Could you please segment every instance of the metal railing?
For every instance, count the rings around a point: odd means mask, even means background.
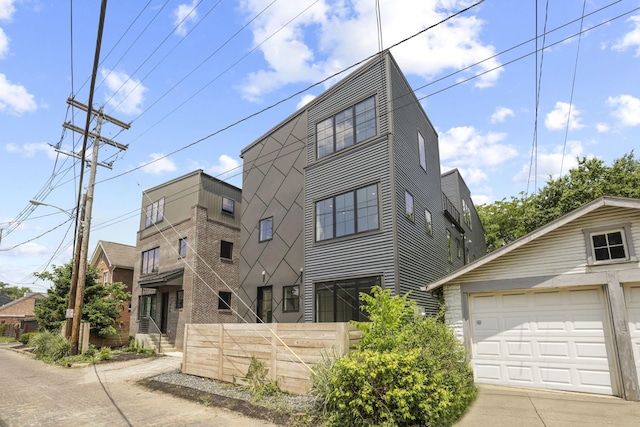
[[[158,335],[157,336],[157,345],[158,353],[161,354],[162,333],[160,329],[152,317],[142,317],[140,321],[139,328],[139,332],[143,334],[148,334],[154,341],[154,336]]]
[[[461,216],[459,211],[443,191],[442,196],[443,211],[454,224],[455,227],[462,231],[464,231],[461,225]]]

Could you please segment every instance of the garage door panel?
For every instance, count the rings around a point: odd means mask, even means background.
[[[598,288],[590,288],[586,290],[573,290],[533,291],[512,293],[473,294],[469,296],[472,343],[472,361],[476,382],[534,387],[608,394],[614,394],[611,376],[612,364],[607,341],[609,337],[603,290]]]

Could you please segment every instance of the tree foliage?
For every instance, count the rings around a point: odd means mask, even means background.
[[[87,269],[83,302],[82,320],[90,323],[90,329],[91,333],[100,337],[116,334],[115,323],[116,319],[120,314],[120,308],[130,297],[130,293],[125,292],[126,286],[120,282],[103,284],[98,282],[99,272],[95,267],[91,266]],[[51,281],[51,287],[46,298],[41,299],[35,309],[35,314],[41,329],[50,331],[58,330],[65,319],[71,283],[72,262],[61,266],[54,266],[52,271],[36,274],[41,279]]]
[[[360,294],[371,321],[366,323],[356,322],[357,327],[363,331],[363,337],[358,350],[329,364],[318,365],[326,371],[314,374],[314,389],[324,407],[327,424],[337,426],[349,425],[354,426],[443,426],[452,425],[461,417],[477,395],[472,372],[466,360],[464,349],[447,326],[437,318],[423,316],[417,313],[415,302],[404,296],[392,296],[390,291],[375,286],[371,295]]]
[[[640,198],[640,160],[635,159],[633,151],[615,160],[611,166],[605,165],[604,161],[594,158],[586,158],[578,159],[578,166],[570,170],[568,174],[555,179],[549,178],[545,186],[537,194],[526,196],[522,194],[518,197],[505,198],[488,205],[481,205],[477,209],[486,233],[486,239],[489,253],[534,230],[602,196],[612,196]]]
[[[7,283],[4,282],[0,282],[0,295],[4,295],[14,300],[23,297],[27,293],[32,292],[30,288],[26,287],[11,286]]]

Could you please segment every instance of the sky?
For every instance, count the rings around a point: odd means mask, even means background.
[[[457,167],[470,188],[475,205],[538,191],[550,176],[557,177],[577,165],[577,158],[596,157],[608,164],[636,148],[640,137],[640,0],[603,1],[597,0],[487,0],[479,3],[463,0],[220,0],[142,1],[110,0],[107,5],[92,107],[131,126],[127,131],[108,121],[101,128],[101,136],[128,146],[124,151],[108,145],[100,147],[97,172],[90,234],[89,257],[101,239],[135,246],[144,190],[198,169],[242,188],[240,151],[354,69],[350,67],[389,47],[438,133],[442,173]],[[45,292],[49,284],[33,275],[72,259],[73,224],[80,174],[79,160],[62,153],[81,153],[82,136],[61,126],[68,122],[84,130],[87,113],[66,103],[69,97],[88,105],[101,1],[0,0],[0,281]],[[48,205],[34,206],[31,199]],[[86,169],[83,187],[89,182]]]

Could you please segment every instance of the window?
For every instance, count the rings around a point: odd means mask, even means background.
[[[175,308],[177,309],[181,309],[183,308],[184,298],[184,290],[178,290],[176,293],[176,301]]]
[[[230,310],[231,308],[231,292],[227,291],[219,291],[218,305],[218,309],[221,310]]]
[[[432,216],[430,211],[425,209],[425,229],[428,235],[433,235]]]
[[[405,191],[405,212],[406,216],[409,220],[414,221],[414,200],[412,194],[407,191]]]
[[[346,322],[351,320],[362,321],[368,321],[366,314],[362,311],[359,297],[360,293],[365,293],[370,294],[372,287],[381,285],[381,277],[369,277],[367,278],[361,278],[317,283],[315,287],[316,322]]]
[[[462,198],[463,218],[464,222],[466,223],[470,230],[472,230],[471,212],[469,207],[465,200],[463,199]]]
[[[456,248],[457,258],[460,259],[461,259],[462,253],[461,254],[462,249],[461,248],[461,242],[459,238],[456,238],[455,240],[456,244]]]
[[[448,256],[447,258],[449,262],[452,262],[452,251],[451,232],[448,230],[446,230],[447,246],[448,252]]]
[[[229,214],[233,215],[235,210],[235,200],[223,196],[222,199],[222,211]]]
[[[261,242],[273,239],[273,217],[263,219],[259,221],[259,241]]]
[[[164,206],[164,198],[162,198],[157,201],[147,206],[146,209],[145,228],[157,223],[163,220]]]
[[[103,274],[103,284],[105,284],[109,283],[109,273],[108,271],[104,271]]]
[[[151,317],[155,317],[156,307],[156,297],[155,293],[150,295],[141,295],[139,298],[139,303],[138,305],[139,309],[138,316],[138,320],[145,318]]]
[[[374,97],[370,97],[362,102],[316,124],[317,156],[318,159],[339,151],[376,135],[376,125],[375,102]]]
[[[180,257],[184,257],[186,256],[187,248],[187,239],[186,237],[184,238],[179,239],[179,255]]]
[[[221,258],[231,260],[232,258],[233,247],[233,243],[225,241],[221,241],[220,252],[220,256]]]
[[[420,165],[426,172],[426,160],[425,143],[424,139],[420,132],[419,131],[417,135],[418,137],[419,159]]]
[[[627,245],[632,241],[631,228],[630,223],[625,223],[612,226],[608,226],[588,229],[583,230],[585,237],[585,241],[587,252],[588,264],[632,260],[636,260],[636,255],[633,245]]]
[[[378,218],[378,196],[377,183],[369,186],[335,196],[316,202],[316,241],[320,241],[368,231],[378,229],[379,225]]]
[[[153,273],[158,271],[159,266],[159,262],[160,248],[159,247],[142,252],[142,265],[141,274],[148,274]]]
[[[299,312],[299,285],[295,285],[291,286],[283,286],[283,312]]]

